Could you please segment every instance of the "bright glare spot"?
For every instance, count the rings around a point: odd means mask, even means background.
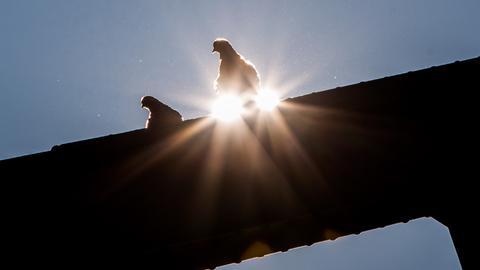
[[[213,104],[211,114],[214,117],[218,119],[226,122],[230,122],[240,117],[243,111],[243,106],[242,101],[239,97],[231,95],[223,95],[218,98]]]
[[[274,109],[279,103],[280,101],[278,96],[274,91],[268,90],[263,90],[258,93],[258,94],[255,99],[257,105],[259,109],[266,111],[270,111]]]

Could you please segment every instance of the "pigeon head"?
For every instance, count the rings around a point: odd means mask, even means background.
[[[157,99],[151,96],[143,96],[141,100],[141,104],[142,108],[145,108],[150,109],[156,106],[159,102]]]
[[[235,52],[235,51],[232,46],[227,39],[221,38],[219,38],[215,40],[213,44],[213,48],[212,53],[215,52],[217,52],[221,54]]]

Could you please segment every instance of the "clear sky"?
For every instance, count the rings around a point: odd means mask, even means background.
[[[237,50],[255,64],[262,77],[262,82],[282,90],[284,97],[304,94],[473,57],[480,56],[480,0],[372,0],[300,1],[103,1],[99,0],[51,1],[0,0],[0,159],[49,150],[53,145],[132,130],[143,127],[147,114],[139,105],[140,97],[148,94],[156,97],[177,109],[187,119],[208,114],[208,103],[216,96],[211,86],[217,72],[218,56],[211,54],[211,42],[217,37],[227,37]],[[451,248],[451,242],[440,245],[435,241],[423,239],[431,244],[422,252],[408,252],[402,255],[412,260],[405,264],[397,263],[389,268],[384,265],[377,269],[425,269],[419,257],[435,260],[437,248]],[[435,231],[445,229],[434,222],[426,221]],[[402,241],[402,229],[388,237],[399,237],[395,242]],[[351,269],[362,269],[362,259],[351,265]],[[346,248],[339,256],[346,259],[350,254]],[[345,269],[338,265],[328,269]],[[405,227],[421,228],[410,224]],[[441,269],[437,265],[429,269]],[[420,265],[412,266],[416,260]]]
[[[277,253],[257,259],[248,260],[240,264],[233,264],[218,268],[220,270],[349,270],[430,270],[450,270],[461,269],[447,229],[441,224],[430,218],[421,218],[407,223],[395,224],[382,229],[378,229],[344,237],[335,240],[318,243],[308,247],[300,247],[284,253]]]

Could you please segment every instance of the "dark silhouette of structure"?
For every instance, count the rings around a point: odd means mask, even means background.
[[[260,78],[256,70],[254,65],[247,60],[242,56],[236,52],[228,40],[220,38],[214,41],[212,52],[218,52],[220,56],[220,62],[218,75],[216,81],[215,79],[214,88],[221,93],[225,93],[236,94],[242,96],[246,96],[247,99],[256,94],[260,87]]]
[[[151,96],[144,96],[141,100],[141,104],[142,108],[146,108],[150,113],[145,127],[150,130],[157,130],[164,129],[171,126],[180,124],[184,120],[180,113]]]
[[[201,269],[239,261],[251,257],[288,249],[420,217],[431,216],[448,226],[464,269],[478,269],[474,236],[476,232],[476,196],[478,136],[475,126],[478,121],[476,90],[479,86],[480,57],[460,62],[357,84],[285,100],[274,114],[259,118],[254,115],[245,118],[242,131],[227,129],[224,143],[218,143],[218,131],[222,124],[203,118],[185,121],[176,127],[155,133],[139,130],[56,146],[51,151],[0,161],[3,203],[2,220],[2,241],[5,259],[15,260],[17,265],[27,261],[50,265],[67,258],[71,264],[88,263],[99,260],[109,264],[148,263],[164,268],[185,269]],[[251,251],[259,242],[263,248]]]

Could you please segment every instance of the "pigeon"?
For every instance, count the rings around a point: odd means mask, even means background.
[[[231,94],[239,96],[246,99],[250,99],[257,93],[260,88],[260,78],[255,66],[241,55],[237,53],[228,40],[223,38],[219,38],[214,41],[212,53],[218,52],[220,57],[220,61],[218,75],[214,83],[214,89],[220,94]]]
[[[176,125],[182,122],[183,118],[180,113],[168,106],[164,104],[157,99],[151,96],[144,96],[141,100],[141,106],[149,111],[149,117],[146,123],[145,127],[149,130],[159,130],[169,126]]]

